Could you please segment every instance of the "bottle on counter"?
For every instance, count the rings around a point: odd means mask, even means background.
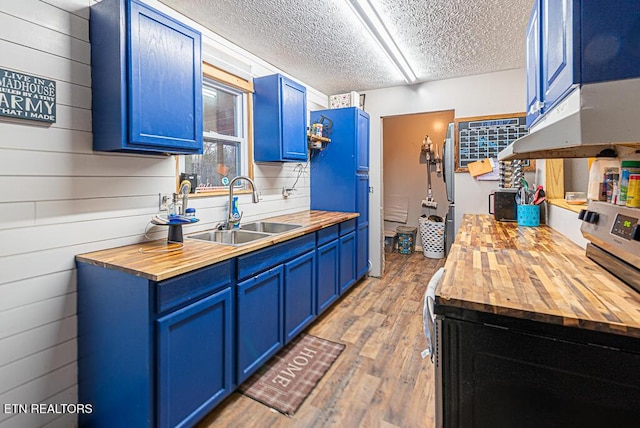
[[[238,197],[234,195],[232,202],[232,206],[231,215],[235,222],[233,225],[233,229],[238,229],[240,226],[240,222],[241,216],[239,212],[238,205]]]
[[[626,202],[626,206],[629,207],[640,208],[640,174],[629,174],[629,182]]]
[[[620,190],[620,195],[617,204],[620,205],[626,205],[628,188],[629,186],[629,177],[631,173],[635,174],[640,173],[640,160],[623,160],[621,163],[621,169],[619,186]]]
[[[613,200],[614,192],[618,185],[619,177],[619,173],[608,172],[610,173],[605,174],[606,196],[606,201],[610,203],[615,203]],[[610,170],[616,170],[611,168]]]

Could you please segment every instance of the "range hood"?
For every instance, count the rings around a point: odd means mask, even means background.
[[[575,158],[595,157],[604,154],[611,156],[624,157],[640,151],[640,78],[587,84],[577,87],[561,102],[548,112],[531,128],[529,134],[516,140],[498,155],[498,160],[529,159]]]

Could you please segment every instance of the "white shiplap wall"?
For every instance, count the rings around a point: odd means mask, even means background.
[[[0,119],[0,270],[0,427],[67,427],[76,425],[75,414],[17,415],[4,412],[6,404],[35,403],[77,403],[76,284],[74,256],[80,253],[140,242],[149,219],[157,210],[158,193],[172,193],[175,183],[175,163],[173,158],[99,153],[92,151],[91,116],[91,77],[89,31],[89,10],[92,0],[0,0],[0,67],[57,81],[57,122],[49,126]],[[247,220],[266,215],[299,211],[309,207],[309,170],[305,169],[296,186],[299,190],[286,200],[281,197],[281,187],[292,187],[302,165],[259,164],[254,166],[256,182],[264,197],[259,204],[251,204],[248,194],[239,198]],[[279,70],[191,22],[203,32],[207,59],[219,57],[254,76],[270,74]],[[210,228],[225,217],[227,197],[197,199],[192,202],[202,220],[184,233]],[[326,107],[326,96],[309,87],[309,106],[312,110]],[[150,5],[174,16],[180,16],[154,0],[148,0]],[[155,227],[148,234],[159,239],[166,236],[166,229]]]

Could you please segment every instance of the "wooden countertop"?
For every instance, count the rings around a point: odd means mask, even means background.
[[[261,219],[261,221],[284,222],[303,226],[292,231],[257,240],[242,246],[234,246],[191,240],[185,234],[184,247],[176,251],[166,251],[178,248],[180,244],[167,244],[166,240],[159,240],[109,249],[83,254],[76,256],[76,261],[87,263],[106,268],[118,270],[155,281],[160,281],[204,267],[319,230],[350,219],[358,217],[359,213],[316,211],[304,211],[297,213]]]
[[[547,226],[533,227],[520,227],[515,223],[496,222],[489,215],[465,215],[445,265],[445,273],[436,293],[436,303],[443,305],[556,324],[640,338],[640,294],[587,258],[584,250],[559,233]]]
[[[587,209],[587,205],[586,203],[580,204],[570,204],[564,199],[547,199],[547,203],[578,213],[583,209]]]

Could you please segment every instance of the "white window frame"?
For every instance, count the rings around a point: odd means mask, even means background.
[[[239,97],[235,107],[237,120],[235,125],[237,136],[224,135],[213,131],[203,132],[203,139],[214,139],[239,143],[240,157],[240,174],[253,178],[252,151],[252,145],[251,112],[250,108],[253,89],[253,84],[205,63],[202,68],[206,71],[203,75],[203,93],[206,89],[205,84],[222,91],[235,95]],[[208,191],[190,194],[190,197],[229,195],[229,188],[220,186]],[[180,175],[185,169],[185,157],[190,155],[177,156],[176,169],[176,188],[179,187]],[[239,180],[234,187],[234,192],[239,193],[248,192],[246,180]]]

